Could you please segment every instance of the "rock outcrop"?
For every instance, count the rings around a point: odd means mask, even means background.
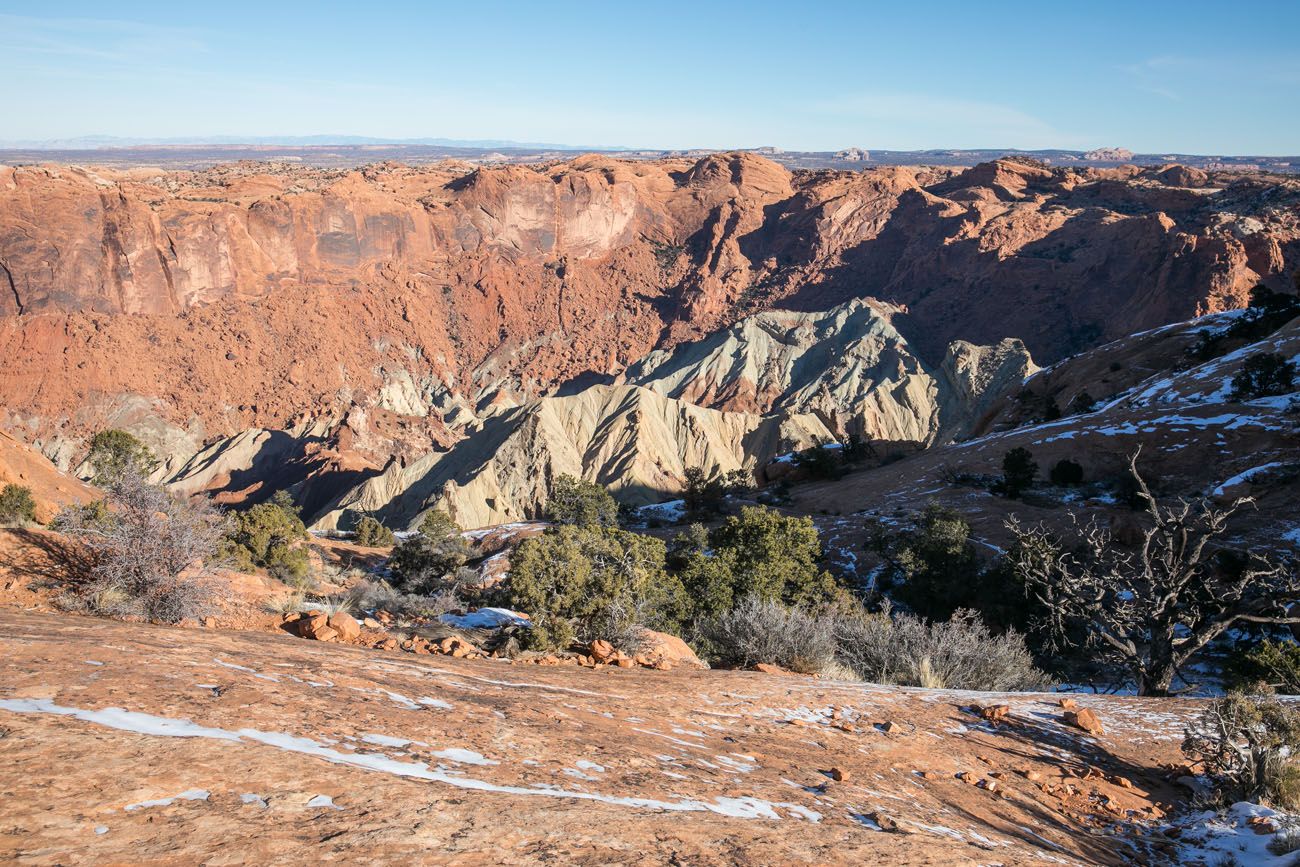
[[[554,478],[564,473],[600,482],[623,502],[636,505],[659,501],[682,486],[686,467],[697,466],[725,471],[754,466],[784,452],[834,438],[830,430],[813,414],[769,415],[720,411],[665,397],[645,388],[626,386],[594,386],[572,396],[543,398],[489,418],[448,451],[433,452],[406,465],[398,461],[333,502],[313,524],[317,530],[347,526],[364,513],[374,514],[391,527],[413,525],[421,513],[434,507],[448,511],[463,527],[478,527],[538,517]]]
[[[627,381],[676,399],[724,410],[763,413],[815,413],[840,437],[853,433],[867,440],[929,444],[965,433],[996,399],[1037,369],[1019,341],[1007,340],[995,347],[977,347],[961,341],[953,344],[939,366],[922,360],[890,321],[901,310],[890,305],[856,299],[822,314],[772,310],[751,316],[698,342],[654,352],[628,370]]]
[[[65,506],[90,502],[101,495],[97,490],[61,472],[46,457],[0,429],[0,489],[10,484],[30,489],[35,506],[36,518],[40,523],[47,523]]]

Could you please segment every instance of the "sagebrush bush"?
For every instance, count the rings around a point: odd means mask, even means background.
[[[30,487],[13,484],[6,484],[0,491],[0,525],[13,525],[22,526],[36,521],[36,506]]]
[[[1274,695],[1252,696],[1237,692],[1212,702],[1186,730],[1182,750],[1189,758],[1202,763],[1208,776],[1214,781],[1216,793],[1224,805],[1244,800],[1274,805],[1286,809],[1300,808],[1300,718],[1300,709],[1280,701]]]
[[[353,586],[348,592],[355,610],[365,612],[386,611],[400,618],[429,620],[464,607],[454,590],[446,590],[427,595],[403,593],[386,582],[376,579],[364,579]]]
[[[836,659],[836,625],[832,616],[818,614],[789,607],[776,600],[749,595],[727,611],[706,621],[702,626],[702,633],[717,660],[725,665],[746,667],[759,663],[772,663],[801,673],[820,673]]]
[[[1036,668],[1022,636],[1013,631],[994,636],[974,612],[958,611],[947,622],[930,622],[908,614],[876,614],[839,618],[836,628],[837,657],[863,679],[871,682],[913,686],[990,691],[1020,691],[1038,689],[1048,684],[1048,678]]]
[[[55,528],[76,540],[85,558],[75,561],[71,602],[94,613],[114,616],[139,615],[155,621],[172,622],[215,614],[224,585],[211,572],[227,530],[226,518],[206,500],[184,500],[144,481],[139,475],[129,470],[115,480],[104,503],[66,509],[56,519]]]

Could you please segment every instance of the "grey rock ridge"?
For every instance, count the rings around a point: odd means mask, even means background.
[[[424,510],[436,507],[450,512],[462,525],[474,527],[539,516],[551,481],[562,473],[604,484],[624,503],[643,504],[668,498],[681,489],[688,466],[723,472],[743,468],[757,470],[779,455],[854,434],[872,442],[926,446],[966,433],[993,402],[1037,369],[1019,341],[1007,340],[989,348],[955,342],[937,367],[924,362],[889,321],[898,308],[857,299],[822,313],[769,311],[744,318],[730,328],[671,351],[655,352],[629,369],[625,383],[590,387],[574,395],[542,398],[487,418],[447,451],[436,451],[407,464],[399,461],[340,496],[316,521],[317,530],[348,526],[359,514],[374,513],[393,526],[410,526]]]

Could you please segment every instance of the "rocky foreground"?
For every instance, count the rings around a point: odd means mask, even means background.
[[[1177,763],[1182,724],[1197,708],[1196,702],[1080,696],[1072,712],[1050,695],[993,695],[878,687],[751,672],[550,668],[506,661],[423,657],[306,641],[284,634],[177,629],[11,610],[0,612],[0,858],[7,863],[278,863],[303,860],[381,863],[658,863],[1119,864],[1181,859],[1188,837],[1160,830],[1186,793],[1161,763]],[[1105,730],[1089,735],[1087,710]]]

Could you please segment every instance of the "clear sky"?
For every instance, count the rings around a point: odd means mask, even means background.
[[[437,137],[673,148],[778,146],[793,149],[1017,148],[1123,146],[1142,152],[1300,154],[1300,0],[1185,2],[867,2],[706,2],[488,2],[242,2],[16,2],[0,0],[0,139],[44,139],[96,134],[128,137],[343,134],[398,138]]]

